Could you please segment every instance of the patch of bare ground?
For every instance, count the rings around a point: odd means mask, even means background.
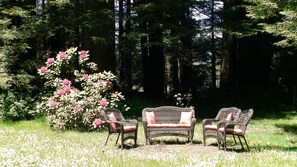
[[[225,152],[223,150],[219,150],[216,144],[212,142],[208,143],[210,144],[205,146],[199,141],[199,142],[195,141],[192,143],[185,142],[181,141],[171,141],[157,140],[153,140],[150,145],[140,144],[140,143],[136,146],[138,147],[132,147],[133,143],[129,143],[129,144],[124,146],[124,150],[125,154],[130,154],[130,153],[134,154],[136,152],[137,154],[148,155],[154,154],[157,155],[163,155],[180,156],[199,155],[203,155],[213,153]]]
[[[204,155],[205,154],[212,153],[220,151],[216,146],[203,146],[203,144],[169,144],[171,145],[165,144],[157,144],[155,145],[146,145],[135,148],[135,151],[143,152],[144,153],[152,153],[157,151],[159,153],[168,153],[182,155],[182,154],[186,155],[195,154],[200,154]]]

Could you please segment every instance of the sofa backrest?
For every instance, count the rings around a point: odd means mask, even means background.
[[[192,112],[192,118],[195,118],[195,112],[193,108],[188,108],[172,106],[160,106],[162,107],[150,108],[144,108],[142,112],[142,117],[143,121],[146,121],[146,116],[145,112],[154,112],[154,114],[156,118],[157,123],[174,123],[178,124],[180,120],[182,111],[183,112]]]

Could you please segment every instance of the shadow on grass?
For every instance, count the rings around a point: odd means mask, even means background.
[[[295,134],[293,135],[297,135],[297,124],[290,125],[286,124],[276,124],[275,126],[284,130],[285,132]]]
[[[260,151],[264,149],[267,150],[275,150],[287,152],[297,152],[297,146],[272,146],[266,145],[268,146],[261,146],[261,148],[257,147],[252,147],[249,149],[253,150]]]
[[[270,146],[268,145],[259,147],[257,146],[249,146],[250,150],[249,152],[246,147],[245,145],[243,150],[240,145],[240,144],[237,145],[231,145],[227,146],[227,147],[226,151],[229,152],[243,153],[252,152],[260,152],[264,150],[272,150],[276,151],[275,150],[287,152],[297,152],[297,146]],[[223,150],[222,147],[221,149]]]
[[[140,146],[141,145],[137,145],[135,147],[133,143],[133,145],[128,144],[124,144],[123,147],[124,150],[129,150],[134,149]],[[121,147],[122,146],[118,145],[118,149],[121,149]]]
[[[186,140],[180,140],[178,139],[174,140],[158,139],[152,139],[150,144],[159,144],[172,145],[187,144],[202,144],[202,141],[193,140],[193,142],[192,143]]]
[[[202,141],[193,140],[193,142],[192,143],[187,141],[188,140],[180,140],[178,139],[174,140],[170,139],[172,140],[158,139],[155,139],[151,140],[151,141],[149,145],[189,145],[193,144],[194,146],[194,144],[201,145],[202,143]],[[135,147],[133,143],[126,143],[123,145],[123,149],[125,150],[129,150],[145,146],[145,145],[140,144],[138,143]],[[118,149],[121,149],[121,147],[119,144],[117,145]]]

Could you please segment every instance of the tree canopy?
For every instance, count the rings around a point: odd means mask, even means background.
[[[275,43],[277,46],[286,47],[291,47],[289,46],[297,47],[297,31],[296,27],[297,21],[297,9],[296,11],[297,1],[295,0],[289,0],[285,1],[277,0],[245,0],[252,4],[247,6],[246,7],[248,13],[247,16],[252,19],[256,21],[263,29],[263,30],[273,34],[276,36],[281,37],[280,40]]]
[[[223,0],[115,0],[0,0],[0,91],[7,97],[9,93],[18,94],[21,100],[23,96],[36,97],[40,92],[40,79],[37,74],[37,70],[45,60],[70,47],[76,47],[80,50],[89,50],[91,56],[90,59],[98,65],[99,71],[111,71],[117,75],[118,89],[127,94],[141,92],[152,98],[165,98],[179,92],[184,93],[200,94],[206,90],[229,89],[234,90],[243,89],[266,90],[278,88],[285,92],[294,92],[297,81],[294,76],[297,66],[295,62],[297,42],[296,23],[297,17],[295,0]]]

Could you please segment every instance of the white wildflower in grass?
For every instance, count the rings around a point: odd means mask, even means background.
[[[170,167],[180,166],[185,167],[218,167],[222,166],[245,167],[251,166],[255,167],[268,166],[273,166],[290,167],[296,165],[297,157],[297,153],[293,148],[282,143],[294,143],[297,135],[289,133],[283,134],[283,139],[275,140],[275,134],[259,129],[255,132],[251,131],[246,136],[251,147],[251,151],[241,151],[239,142],[237,147],[233,145],[228,145],[228,151],[218,150],[216,145],[203,146],[201,143],[187,144],[178,144],[154,143],[150,145],[144,145],[145,138],[142,125],[139,126],[138,143],[137,147],[133,148],[133,141],[127,141],[126,145],[131,148],[120,150],[119,145],[115,146],[116,135],[110,137],[110,142],[105,147],[104,144],[107,136],[107,132],[93,132],[83,133],[75,131],[58,132],[50,130],[45,119],[42,123],[36,120],[31,121],[23,121],[13,124],[0,124],[0,166],[7,167],[79,167],[83,166],[92,167],[104,167],[121,166],[134,167],[138,166],[149,167],[155,166]],[[200,132],[194,136],[194,141],[201,141],[201,123],[197,123],[195,131]],[[270,131],[279,131],[275,125],[276,120],[270,121],[271,127]],[[262,125],[261,120],[253,122],[251,129]],[[266,147],[267,141],[270,141],[270,147]],[[287,122],[296,121],[296,119],[286,120]],[[257,137],[258,132],[263,134]],[[258,146],[264,147],[258,150]],[[259,144],[254,147],[254,143]]]
[[[17,152],[16,150],[10,148],[0,147],[0,157],[4,159],[7,158],[12,158],[16,156]]]

